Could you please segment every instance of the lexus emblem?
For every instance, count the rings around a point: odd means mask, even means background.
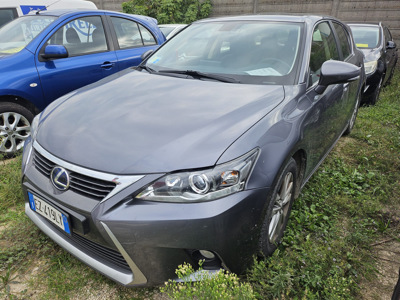
[[[69,174],[68,173],[64,168],[57,166],[52,169],[50,176],[51,181],[55,188],[61,191],[65,191],[69,188],[70,182]]]

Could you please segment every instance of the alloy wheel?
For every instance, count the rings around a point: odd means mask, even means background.
[[[274,243],[278,241],[285,226],[285,221],[288,215],[291,200],[294,186],[294,178],[292,173],[288,172],[285,176],[280,187],[279,191],[276,196],[272,212],[271,220],[269,226],[269,238],[271,243]]]
[[[30,122],[22,115],[18,113],[12,112],[4,112],[0,114],[0,152],[7,153],[14,153],[22,148],[26,139],[30,136]]]

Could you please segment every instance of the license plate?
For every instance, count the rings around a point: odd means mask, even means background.
[[[45,201],[36,196],[29,192],[28,192],[30,207],[31,209],[41,215],[54,224],[69,234],[71,234],[69,225],[68,216],[56,208]]]

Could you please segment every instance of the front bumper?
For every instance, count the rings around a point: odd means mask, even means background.
[[[89,266],[115,281],[126,286],[159,285],[169,279],[176,279],[175,269],[185,262],[190,263],[196,267],[199,259],[203,259],[198,250],[207,250],[215,254],[215,259],[204,266],[210,273],[222,267],[236,273],[242,273],[252,264],[252,255],[257,252],[259,231],[269,189],[246,190],[215,201],[196,203],[167,203],[142,201],[132,198],[133,193],[163,174],[155,174],[145,176],[103,201],[94,201],[71,191],[61,192],[55,189],[48,178],[38,171],[33,158],[35,153],[28,141],[24,151],[22,185],[27,203],[25,209],[27,215],[42,231],[62,247]],[[34,194],[58,208],[69,213],[72,221],[72,234],[68,235],[31,209],[29,205],[28,192]],[[61,160],[57,164],[64,164]]]

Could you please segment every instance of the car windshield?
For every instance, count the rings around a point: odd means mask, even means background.
[[[368,48],[372,49],[377,47],[379,42],[379,27],[363,26],[357,26],[351,25],[350,28],[351,28],[355,43],[358,48]]]
[[[300,46],[302,38],[303,27],[302,23],[248,21],[238,21],[220,22],[216,21],[204,23],[195,23],[168,42],[153,55],[149,59],[146,64],[147,70],[165,75],[176,73],[185,74],[190,76],[213,79],[230,78],[234,82],[253,84],[293,84],[296,75]],[[215,74],[219,77],[211,78],[210,74]],[[208,75],[203,77],[198,73]]]
[[[20,51],[24,48],[42,31],[51,23],[56,19],[56,17],[48,16],[26,16],[14,20],[0,28],[0,54],[12,54],[16,53]]]

